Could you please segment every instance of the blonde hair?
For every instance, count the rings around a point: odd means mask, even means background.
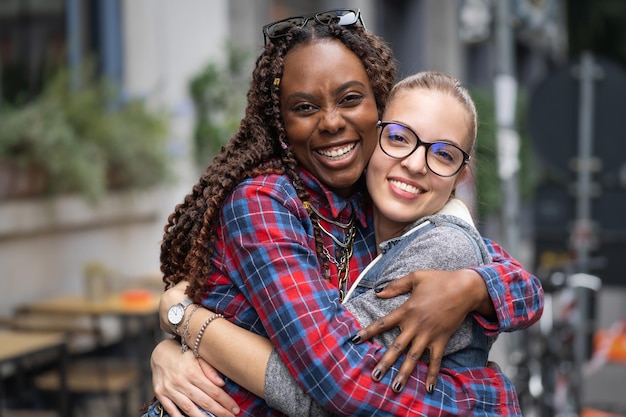
[[[434,71],[425,71],[416,73],[401,80],[394,86],[389,96],[389,100],[393,100],[396,95],[402,91],[410,89],[422,89],[436,91],[447,94],[454,98],[466,109],[469,116],[469,126],[468,126],[470,146],[469,155],[473,153],[477,135],[477,111],[473,100],[469,92],[458,79],[450,75]]]

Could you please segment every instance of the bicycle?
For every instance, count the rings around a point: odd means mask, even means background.
[[[584,273],[568,273],[560,271],[551,274],[549,278],[544,284],[544,312],[538,323],[518,336],[520,343],[511,354],[511,361],[516,370],[514,379],[524,416],[533,417],[575,417],[580,415],[581,407],[583,366],[590,357],[595,321],[595,299],[601,285],[601,280],[596,276]]]

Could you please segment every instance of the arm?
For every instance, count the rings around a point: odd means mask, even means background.
[[[495,312],[497,322],[482,321],[485,328],[497,332],[508,332],[527,328],[539,320],[543,311],[543,289],[539,279],[523,269],[522,265],[514,259],[501,247],[496,243],[484,238],[493,260],[491,264],[473,269],[480,274],[488,291],[488,300]],[[485,315],[486,320],[490,317]]]
[[[220,371],[259,397],[264,397],[264,377],[268,360],[273,348],[268,339],[234,325],[227,320],[217,319],[211,321],[206,327],[197,347],[197,353],[205,360],[214,366]],[[204,308],[194,309],[190,306],[185,311],[183,322],[189,331],[181,336],[186,336],[185,341],[189,349],[184,355],[193,354],[193,350],[196,346],[195,340],[204,322],[216,313]],[[170,306],[178,303],[187,297],[185,293],[188,285],[187,281],[181,281],[173,287],[165,291],[160,298],[159,313],[162,329],[167,332],[173,333],[167,320],[167,313]],[[178,354],[182,348],[178,343]]]
[[[197,362],[192,353],[197,334],[205,320],[215,314],[205,308],[192,312],[188,307],[183,322],[189,322],[189,332],[184,340],[192,350],[180,355],[180,345],[172,339],[161,342],[154,351],[153,370],[155,385],[155,393],[164,405],[173,395],[179,407],[197,412],[195,404],[208,411],[213,398],[218,399],[219,392],[209,391],[212,387],[197,389],[204,382],[204,378],[200,378],[190,387],[183,387],[188,379],[179,375],[181,361],[187,361],[205,363],[204,360],[214,364],[218,370],[257,396],[265,399],[265,386],[270,390],[268,405],[288,415],[299,416],[321,417],[330,415],[312,400],[298,385],[276,353],[272,354],[272,346],[268,339],[242,329],[226,320],[213,320],[205,329],[197,350],[202,359]],[[160,303],[161,328],[170,333],[171,329],[166,320],[168,306],[178,303],[185,298],[187,282],[181,282],[163,293]],[[176,358],[176,363],[164,365],[164,361],[170,358]],[[173,390],[163,385],[170,383],[182,388]],[[186,392],[192,393],[194,397],[188,398]],[[165,375],[173,369],[177,371],[169,375]],[[232,411],[237,415],[237,410]]]
[[[181,412],[190,417],[201,417],[206,415],[201,410],[209,411],[217,417],[234,417],[240,410],[236,402],[222,389],[224,382],[213,367],[202,359],[196,359],[190,349],[181,354],[181,344],[173,339],[165,339],[156,346],[151,356],[152,379],[155,396],[171,417],[182,417]],[[212,356],[206,354],[216,363],[221,364],[219,370],[230,376],[247,389],[259,396],[263,396],[265,366],[272,348],[268,340],[231,324],[224,320],[214,320],[210,327],[219,331],[214,336]],[[167,312],[170,306],[188,297],[184,294],[188,284],[183,281],[163,293],[160,299],[159,309],[162,331],[173,333],[167,319]],[[189,322],[189,329],[197,332],[203,321],[197,327],[191,327],[190,317],[213,315],[209,311],[201,308],[191,313],[192,308],[187,308],[183,322]],[[238,352],[231,363],[222,359],[231,352]],[[233,350],[232,343],[237,340],[237,349]],[[186,340],[193,347],[194,340]],[[233,363],[243,365],[239,369]]]
[[[455,409],[454,404],[475,401],[481,394],[467,388],[464,383],[449,374],[442,375],[438,388],[426,399],[424,380],[418,377],[426,374],[426,365],[418,364],[418,371],[411,374],[402,393],[394,393],[389,386],[399,367],[395,362],[391,367],[391,371],[381,378],[382,384],[374,386],[370,376],[385,351],[380,346],[369,343],[355,345],[350,341],[359,328],[358,323],[338,302],[336,291],[319,274],[320,266],[309,238],[303,239],[310,230],[306,214],[299,200],[289,200],[283,195],[271,195],[280,191],[278,186],[268,190],[250,186],[249,193],[242,189],[237,190],[232,201],[224,207],[222,223],[225,227],[225,234],[220,238],[232,254],[229,264],[238,270],[229,276],[237,287],[242,288],[256,311],[273,344],[291,373],[312,397],[330,411],[344,415],[375,413],[396,415],[409,413],[413,410],[436,412]],[[261,224],[267,228],[258,229]]]
[[[425,375],[427,368],[422,364],[408,378],[404,392],[395,394],[389,386],[399,367],[394,363],[389,374],[382,377],[383,384],[374,384],[369,376],[385,351],[373,344],[355,345],[351,343],[352,335],[359,329],[355,319],[339,305],[336,292],[319,274],[319,265],[310,241],[300,237],[307,232],[296,232],[293,228],[281,229],[280,224],[295,225],[300,224],[305,213],[299,216],[292,214],[301,208],[301,202],[279,195],[267,202],[267,195],[260,195],[258,186],[251,191],[252,195],[244,195],[239,205],[234,201],[223,223],[233,227],[220,239],[234,246],[227,248],[235,253],[230,261],[234,271],[229,273],[228,280],[232,281],[231,287],[240,288],[246,299],[250,301],[284,361],[289,364],[289,371],[310,394],[328,409],[340,415],[372,414],[383,415],[397,415],[454,413],[474,409],[477,404],[492,405],[493,387],[504,387],[509,392],[511,384],[494,370],[475,370],[466,375],[444,370],[435,390],[430,395],[426,394],[424,380],[418,377]],[[268,225],[267,235],[258,229],[259,224]],[[468,387],[466,383],[469,378],[482,381]],[[211,300],[211,292],[207,305],[220,300]],[[272,192],[277,192],[281,187],[271,187]],[[223,320],[217,320],[205,331],[211,331],[211,326]],[[249,236],[242,231],[248,231],[254,236]],[[258,203],[250,204],[251,199]]]
[[[180,343],[173,339],[166,339],[157,344],[151,355],[151,362],[153,389],[155,396],[171,417],[183,417],[183,415],[191,417],[205,417],[206,415],[200,408],[209,411],[217,417],[233,417],[239,413],[240,409],[235,401],[222,389],[224,382],[213,367],[203,360],[197,360],[191,352],[181,353]]]
[[[410,299],[398,309],[359,332],[358,337],[363,341],[398,325],[404,330],[396,340],[398,348],[387,352],[377,367],[383,372],[397,359],[399,353],[411,343],[402,371],[404,375],[427,347],[432,351],[427,380],[428,386],[436,385],[443,348],[460,321],[469,311],[480,313],[476,317],[487,330],[494,334],[500,331],[510,331],[529,326],[538,320],[543,310],[543,291],[539,279],[524,270],[521,265],[494,243],[484,238],[493,260],[490,265],[455,271],[418,271],[391,283],[378,293],[379,297],[388,298],[412,291]]]

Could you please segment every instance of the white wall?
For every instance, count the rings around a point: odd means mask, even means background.
[[[83,291],[83,268],[87,262],[99,261],[125,278],[157,272],[159,267],[159,247],[166,218],[196,180],[196,175],[192,173],[189,154],[194,113],[187,92],[187,81],[210,60],[220,56],[228,30],[228,0],[124,0],[122,4],[126,92],[131,96],[143,96],[172,114],[171,153],[178,167],[179,181],[175,187],[130,195],[114,196],[95,208],[74,197],[63,198],[52,201],[31,201],[0,203],[0,276],[3,284],[0,293],[0,315],[9,314],[20,304],[51,296]]]

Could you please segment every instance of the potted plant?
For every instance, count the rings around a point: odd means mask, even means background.
[[[194,138],[194,152],[196,164],[201,168],[205,166],[212,156],[216,154],[237,129],[244,113],[247,81],[246,65],[249,60],[250,55],[247,50],[226,44],[226,63],[221,65],[215,62],[209,62],[189,81],[189,90],[194,106],[196,116]]]
[[[170,177],[169,156],[166,149],[167,119],[163,114],[150,109],[144,102],[137,100],[116,104],[114,90],[105,81],[93,78],[78,89],[70,89],[67,72],[63,71],[56,74],[45,86],[40,96],[25,105],[8,109],[4,108],[0,114],[0,171],[5,179],[0,185],[5,185],[5,191],[0,191],[0,199],[78,193],[94,203],[110,189],[133,189],[147,187],[166,181]]]

